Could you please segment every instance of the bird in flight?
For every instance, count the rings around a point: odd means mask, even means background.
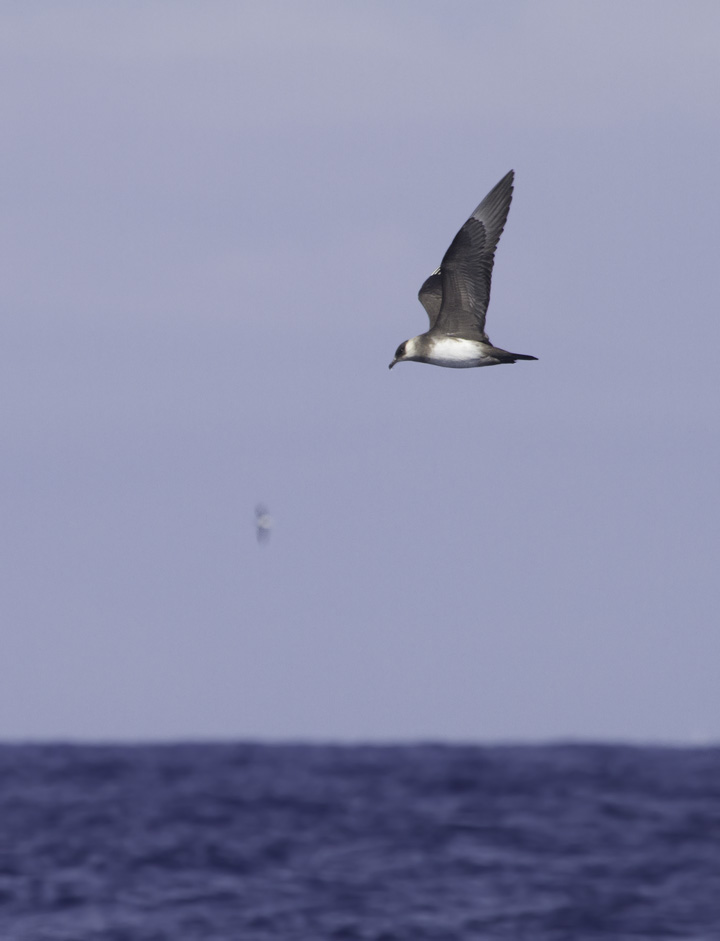
[[[257,540],[261,544],[266,542],[269,538],[273,523],[272,519],[268,513],[267,509],[262,504],[258,504],[255,509],[255,520]]]
[[[519,360],[537,360],[534,356],[509,352],[494,346],[485,331],[486,312],[488,307],[495,250],[506,221],[512,197],[514,173],[512,169],[485,197],[456,235],[437,269],[424,282],[418,296],[429,317],[430,330],[399,345],[389,369],[401,361],[414,361],[452,368],[468,368],[515,362]]]

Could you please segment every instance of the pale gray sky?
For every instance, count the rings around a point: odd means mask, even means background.
[[[129,738],[206,737],[529,740],[566,737],[660,740],[720,739],[720,420],[719,5],[713,0],[290,2],[171,2],[121,4],[7,2],[0,9],[3,316],[0,340],[3,461],[0,738]],[[487,329],[499,346],[539,356],[539,362],[476,371],[388,364],[398,343],[426,328],[416,292],[478,200],[512,167],[517,171],[515,197],[497,255]],[[276,524],[269,544],[257,545],[255,504],[266,504]]]

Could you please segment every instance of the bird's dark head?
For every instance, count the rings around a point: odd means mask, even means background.
[[[406,356],[408,344],[411,341],[405,341],[398,347],[395,353],[393,361],[389,364],[389,368],[391,368],[398,362],[404,359]]]

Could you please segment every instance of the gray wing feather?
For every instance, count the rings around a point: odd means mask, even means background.
[[[442,286],[441,269],[437,268],[426,280],[423,284],[419,292],[418,296],[428,315],[431,329],[436,321],[442,305]]]
[[[440,267],[441,289],[441,307],[430,327],[444,334],[476,335],[478,339],[488,340],[484,330],[489,299],[495,251],[506,222],[512,197],[514,172],[510,171],[486,196],[457,234],[446,253]]]

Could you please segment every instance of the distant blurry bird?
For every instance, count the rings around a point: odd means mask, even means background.
[[[267,510],[262,504],[258,504],[255,509],[255,522],[257,539],[259,543],[265,543],[269,538],[271,529],[273,524],[273,520],[269,515]]]

